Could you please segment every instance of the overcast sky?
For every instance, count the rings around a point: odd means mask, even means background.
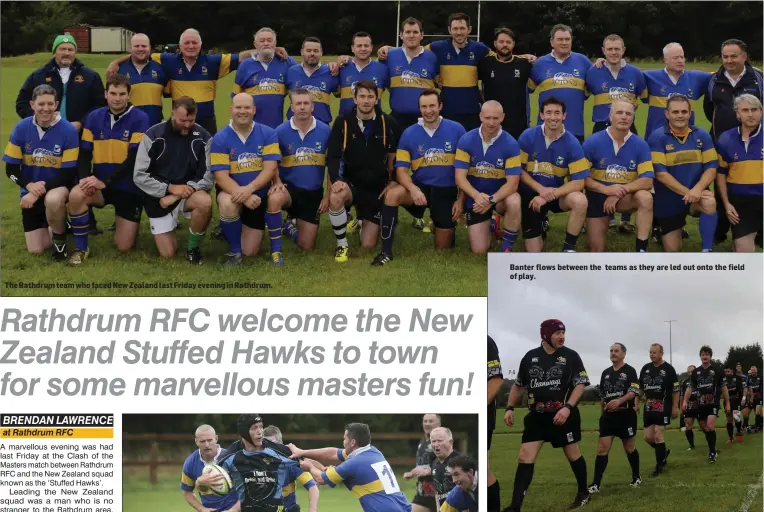
[[[518,254],[490,254],[488,273],[488,333],[497,342],[505,377],[514,377],[524,353],[540,344],[539,325],[547,318],[559,318],[566,326],[566,345],[579,353],[594,385],[598,384],[603,370],[610,365],[609,348],[612,343],[621,342],[627,346],[626,362],[638,370],[649,361],[649,344],[656,342],[664,345],[665,360],[669,362],[669,324],[664,320],[677,320],[672,326],[673,364],[679,374],[690,364],[699,364],[699,348],[706,343],[714,349],[714,357],[723,361],[730,346],[762,341],[763,304],[762,256],[719,254],[642,255],[628,253],[595,255],[579,253],[572,255],[552,254],[532,255]],[[745,264],[745,271],[614,272],[598,271],[561,272],[519,271],[536,275],[533,281],[510,279],[510,264],[585,264],[589,263],[625,265],[645,263],[651,266],[668,262],[675,264]]]

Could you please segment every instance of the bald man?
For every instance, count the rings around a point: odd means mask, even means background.
[[[281,203],[276,204],[281,195],[268,193],[281,156],[275,131],[266,125],[254,122],[255,106],[253,97],[246,93],[239,93],[233,97],[230,109],[232,122],[213,137],[210,149],[210,168],[219,187],[217,198],[222,230],[230,246],[225,265],[240,265],[243,256],[255,255],[259,252],[264,230],[267,224],[271,241],[272,263],[278,266],[284,265],[281,253]]]
[[[481,126],[466,133],[458,143],[455,163],[456,183],[466,196],[464,209],[468,227],[468,236],[472,253],[483,254],[489,250],[493,234],[498,232],[500,223],[499,214],[504,216],[502,238],[516,237],[521,224],[521,201],[518,192],[521,171],[520,147],[514,137],[502,129],[504,118],[503,108],[499,102],[491,100],[483,104],[480,114]]]
[[[220,482],[224,477],[220,474],[203,473],[205,466],[214,462],[216,457],[220,454],[221,450],[215,430],[211,425],[203,424],[195,430],[194,441],[198,448],[184,462],[180,486],[185,500],[188,504],[198,512],[226,511],[238,502],[235,490],[224,496],[220,496],[214,493],[207,492],[208,486]],[[199,493],[200,499],[193,493],[196,489]]]
[[[118,73],[127,77],[131,85],[131,102],[134,106],[143,111],[149,116],[149,127],[163,120],[162,105],[163,90],[167,87],[169,79],[163,67],[158,63],[151,60],[151,49],[149,37],[145,34],[137,33],[131,39],[131,47],[129,59],[118,66]]]

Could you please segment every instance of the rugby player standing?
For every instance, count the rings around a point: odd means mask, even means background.
[[[656,477],[662,473],[666,464],[670,451],[666,446],[664,438],[664,429],[669,425],[671,418],[678,417],[679,401],[679,384],[675,369],[667,362],[663,360],[663,347],[659,344],[652,344],[649,351],[651,362],[643,366],[640,372],[639,382],[644,398],[644,412],[643,416],[644,428],[644,439],[655,451],[656,467],[651,476]],[[685,398],[689,398],[686,394]]]
[[[169,80],[166,73],[161,65],[150,58],[151,54],[150,40],[146,34],[139,33],[132,36],[131,41],[131,51],[129,59],[119,66],[118,74],[126,76],[131,84],[130,101],[136,108],[146,113],[149,119],[149,127],[162,121],[163,117],[162,107],[163,93],[168,84]]]
[[[764,421],[762,421],[762,388],[761,390],[762,381],[761,376],[759,376],[756,366],[752,366],[749,373],[748,385],[749,391],[748,393],[750,405],[753,407],[755,416],[755,426],[750,428],[755,432],[760,432],[764,425]]]
[[[738,362],[735,369],[737,375],[741,378],[745,392],[745,396],[741,404],[742,410],[741,410],[743,422],[743,427],[742,432],[747,434],[750,410],[749,405],[751,401],[751,397],[748,382],[749,376],[743,373],[742,364]]]
[[[321,58],[323,54],[322,45],[319,39],[314,37],[306,37],[302,44],[301,52],[303,60],[301,64],[293,65],[287,70],[286,79],[286,86],[289,91],[300,88],[309,90],[313,97],[314,107],[314,115],[318,120],[331,125],[332,117],[329,101],[330,95],[336,92],[339,86],[339,80],[337,76],[333,76],[329,64],[321,64]],[[287,115],[287,119],[291,119],[293,112],[290,105]]]
[[[713,352],[710,347],[703,345],[700,350],[701,366],[696,368],[690,376],[690,387],[685,392],[685,401],[693,390],[698,392],[698,421],[705,434],[709,449],[709,462],[716,462],[717,457],[715,424],[719,409],[720,393],[725,399],[725,412],[729,414],[731,410],[728,391],[722,369],[710,364]]]
[[[416,494],[412,503],[412,512],[419,512],[436,511],[435,489],[433,479],[431,466],[435,458],[434,451],[430,437],[431,432],[436,428],[441,427],[441,420],[439,415],[435,414],[425,414],[423,417],[423,424],[424,438],[418,443],[416,454],[416,467],[406,473],[402,476],[406,480],[417,477]]]
[[[208,464],[212,464],[222,451],[218,441],[218,437],[213,427],[209,425],[203,424],[196,429],[194,439],[198,449],[187,457],[183,465],[180,487],[186,503],[198,512],[211,512],[228,510],[235,506],[238,500],[237,495],[233,490],[223,497],[209,490],[209,486],[219,483],[224,478],[222,474],[207,473],[203,475],[203,471]]]
[[[430,437],[433,451],[435,456],[431,462],[431,470],[435,492],[436,510],[440,510],[448,495],[455,485],[449,465],[452,459],[461,456],[461,453],[453,449],[453,435],[449,428],[442,427],[438,427],[431,430]],[[489,504],[489,511],[493,510]],[[498,511],[498,504],[495,509]]]
[[[378,104],[381,108],[381,97],[384,91],[389,88],[389,72],[386,64],[382,62],[371,60],[373,45],[371,35],[366,32],[356,32],[352,38],[351,51],[353,55],[352,60],[344,56],[339,59],[342,66],[339,72],[340,99],[339,115],[341,116],[350,112],[355,108],[354,95],[356,84],[361,80],[370,80],[378,87]]]
[[[682,405],[681,408],[680,425],[684,432],[689,444],[688,450],[692,450],[695,448],[694,439],[693,425],[697,417],[697,392],[693,390],[690,395],[689,399],[685,399],[685,394],[690,385],[690,378],[696,367],[690,364],[687,369],[688,376],[681,384],[680,388]]]
[[[600,492],[602,478],[608,463],[608,456],[614,437],[619,437],[622,441],[624,449],[632,471],[632,481],[630,485],[634,489],[641,484],[639,465],[639,455],[634,441],[637,431],[637,414],[634,408],[634,399],[639,393],[639,384],[636,370],[625,362],[626,348],[622,343],[614,343],[610,349],[610,359],[613,365],[602,372],[600,383],[601,404],[602,412],[599,422],[599,440],[597,456],[595,461],[594,480],[587,490],[591,493]]]
[[[298,483],[304,486],[308,493],[318,495],[318,488],[309,473],[303,472],[304,473],[293,482],[285,486],[282,491],[285,510],[288,512],[300,512],[301,508],[297,503],[296,492],[296,484]],[[263,429],[263,439],[279,445],[283,445],[283,440],[281,431],[277,426],[271,425]],[[316,491],[312,491],[313,487]]]
[[[540,328],[541,346],[527,352],[521,361],[516,380],[511,390],[504,419],[506,426],[514,426],[514,408],[520,401],[523,392],[527,389],[529,413],[525,416],[522,443],[519,454],[511,504],[506,508],[505,512],[519,511],[533,477],[535,460],[544,442],[550,442],[554,448],[562,448],[577,480],[578,492],[569,509],[574,509],[586,505],[591,497],[586,485],[586,464],[578,446],[581,439],[580,414],[577,405],[589,380],[588,376],[578,353],[565,346],[565,326],[561,321],[554,319],[544,320]]]
[[[488,391],[488,430],[487,443],[489,454],[492,442],[492,438],[496,423],[496,398],[504,380],[498,349],[493,339],[489,335],[487,338],[487,365],[488,381],[487,385]],[[488,462],[488,480],[487,484],[488,502],[488,512],[498,512],[500,508],[500,484],[491,470],[489,455]]]
[[[451,470],[452,480],[455,486],[447,495],[445,500],[440,509],[440,512],[478,512],[479,491],[477,468],[477,463],[471,458],[465,455],[452,458],[448,464],[448,468]]]
[[[737,432],[737,441],[741,443],[743,439],[742,430],[742,421],[740,417],[741,403],[745,403],[747,389],[741,377],[733,373],[731,366],[727,366],[724,370],[725,374],[725,383],[729,394],[730,402],[730,410],[726,412],[728,440],[728,444],[733,442],[733,419]]]

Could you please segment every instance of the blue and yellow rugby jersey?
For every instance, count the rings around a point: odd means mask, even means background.
[[[645,134],[649,135],[657,129],[664,127],[667,123],[665,116],[665,111],[668,98],[676,94],[681,94],[692,100],[700,99],[706,92],[712,73],[694,70],[686,70],[679,78],[675,85],[665,68],[648,70],[643,72],[646,82],[646,87],[641,96],[642,102],[649,105]],[[691,125],[695,125],[695,115],[693,110],[690,120]]]
[[[140,72],[130,58],[125,62],[120,64],[118,73],[127,76],[131,85],[130,101],[133,105],[147,114],[150,126],[161,122],[163,118],[162,106],[163,92],[168,83],[168,77],[162,66],[153,60],[149,60]]]
[[[468,39],[466,46],[457,51],[451,39],[437,40],[424,48],[435,53],[440,65],[439,70],[442,93],[443,108],[442,113],[447,116],[479,113],[481,108],[481,99],[478,87],[478,62],[492,51],[483,43]]]
[[[460,123],[440,117],[440,123],[432,137],[425,130],[421,118],[418,124],[412,125],[404,131],[399,142],[396,157],[395,167],[410,168],[413,172],[412,178],[417,185],[429,185],[439,187],[455,187],[455,173],[454,166],[456,152],[459,140],[466,132]]]
[[[389,75],[387,66],[380,62],[372,60],[360,70],[352,59],[348,64],[340,69],[339,83],[341,94],[339,117],[353,110],[355,104],[353,98],[356,83],[361,80],[371,80],[378,88],[378,96],[379,100],[378,104],[381,105],[381,99],[383,91],[389,88]]]
[[[112,116],[108,107],[102,107],[90,113],[84,124],[80,146],[83,151],[89,151],[93,153],[92,160],[93,173],[99,180],[104,181],[117,170],[120,165],[127,159],[129,149],[137,149],[144,133],[150,126],[148,116],[142,111],[133,106],[129,106],[127,110],[112,124]],[[116,182],[110,184],[109,187],[135,194],[141,193],[133,181],[132,171],[128,175]]]
[[[196,487],[196,480],[201,476],[204,469],[207,464],[202,458],[199,450],[195,450],[184,462],[182,471],[180,487],[182,491],[194,492]],[[219,511],[223,511],[228,509],[235,505],[238,499],[236,494],[233,490],[223,497],[215,494],[212,490],[208,489],[205,491],[198,490],[200,500],[203,506],[207,508]]]
[[[171,83],[171,92],[173,101],[185,95],[193,98],[197,104],[197,118],[207,118],[215,115],[214,102],[216,95],[217,80],[224,77],[239,67],[239,54],[208,54],[200,53],[190,72],[181,54],[162,53],[151,55],[152,60],[162,65]]]
[[[650,148],[645,140],[630,132],[626,136],[624,145],[616,152],[614,142],[609,133],[609,129],[605,129],[592,135],[586,139],[583,145],[583,150],[586,157],[591,163],[591,178],[605,185],[620,184],[628,184],[639,178],[654,178],[654,170],[651,157]]]
[[[339,449],[337,455],[342,464],[335,467],[330,467],[320,476],[330,487],[334,487],[341,482],[357,497],[364,512],[411,512],[411,505],[401,491],[394,473],[382,453],[375,447],[370,445],[357,449],[349,455],[343,449]]]
[[[286,61],[276,55],[266,66],[252,56],[240,64],[235,77],[231,97],[241,92],[245,92],[253,96],[256,108],[255,117],[255,122],[263,124],[274,129],[284,122],[284,99],[287,93],[286,84],[286,75],[289,68],[298,63],[290,56]]]
[[[445,501],[441,505],[440,512],[452,512],[477,511],[477,482],[475,482],[474,494],[463,490],[461,487],[457,486],[452,489],[448,494]]]
[[[585,82],[586,73],[593,66],[587,57],[579,53],[572,52],[561,64],[552,54],[544,55],[538,59],[531,70],[528,86],[531,91],[537,90],[539,94],[538,101],[539,106],[549,97],[553,96],[565,102],[567,116],[564,123],[566,129],[576,136],[584,137],[584,103],[587,96]],[[537,124],[543,123],[539,116]]]
[[[296,484],[301,484],[306,491],[317,485],[315,481],[308,472],[303,472],[296,480],[283,487],[282,493],[283,495],[283,503],[287,511],[288,511],[297,506],[296,488]]]
[[[764,179],[764,163],[761,159],[764,155],[762,128],[761,124],[757,131],[751,135],[747,144],[742,140],[739,127],[725,131],[717,140],[716,147],[719,158],[719,165],[718,172],[727,175],[727,187],[728,193],[738,195],[762,196],[764,189],[763,185]]]
[[[610,105],[617,100],[627,100],[637,106],[638,99],[646,88],[645,78],[641,70],[630,64],[625,64],[619,71],[615,79],[606,64],[599,68],[593,66],[587,71],[585,79],[587,89],[594,97],[594,105],[592,115],[593,123],[609,121]]]
[[[328,65],[324,64],[320,65],[318,69],[308,76],[304,68],[300,63],[291,67],[287,70],[286,81],[287,89],[291,91],[300,88],[308,89],[311,93],[314,104],[314,117],[327,124],[331,124],[332,118],[330,103],[330,95],[338,89],[339,85],[339,78],[331,75]],[[287,115],[287,119],[291,119],[293,113],[290,105]]]
[[[57,115],[56,119],[50,127],[44,132],[36,123],[33,116],[24,119],[17,123],[12,132],[3,157],[4,162],[11,164],[20,164],[22,176],[30,182],[50,181],[61,173],[63,169],[76,169],[79,150],[79,135],[77,129],[69,122]],[[21,186],[20,198],[29,192]]]
[[[262,124],[253,123],[253,128],[244,142],[230,124],[218,132],[212,139],[210,149],[210,169],[213,173],[220,171],[228,171],[232,179],[241,186],[250,184],[263,169],[263,162],[268,161],[280,162],[281,158],[277,137],[274,130]],[[270,184],[255,192],[262,198],[266,197]]]
[[[467,170],[467,178],[470,184],[479,192],[491,195],[500,189],[506,182],[506,176],[521,175],[520,149],[516,140],[502,129],[484,153],[481,128],[476,128],[465,134],[458,142],[454,166],[456,170],[460,169]],[[471,210],[475,201],[470,197],[465,197],[465,211]]]
[[[390,110],[400,114],[421,115],[418,102],[421,92],[435,87],[435,79],[439,74],[438,57],[431,51],[422,48],[421,52],[409,62],[403,48],[391,48],[388,53],[388,57],[386,61],[390,79]]]
[[[718,157],[714,147],[712,138],[708,132],[699,128],[692,126],[685,137],[681,137],[672,133],[668,127],[654,131],[648,138],[655,173],[667,172],[684,186],[690,189],[696,185],[705,171],[718,168]],[[674,192],[657,180],[655,180],[654,212],[656,217],[664,217],[674,215],[684,211],[685,205],[681,195]]]
[[[291,120],[283,123],[275,130],[281,155],[281,162],[279,166],[279,175],[282,180],[302,189],[315,190],[323,188],[327,154],[331,127],[313,117],[313,124],[303,139]]]
[[[518,141],[522,168],[537,182],[542,186],[556,188],[564,185],[566,177],[572,180],[584,179],[590,175],[589,171],[591,164],[586,158],[580,143],[573,134],[565,130],[562,135],[547,146],[542,124],[525,130],[521,135]],[[533,193],[533,190],[521,181],[520,187]]]

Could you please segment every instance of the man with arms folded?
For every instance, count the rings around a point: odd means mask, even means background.
[[[669,124],[663,129],[656,129],[648,138],[656,178],[654,204],[654,213],[661,230],[661,240],[665,251],[670,252],[680,251],[682,247],[682,231],[688,214],[694,217],[700,217],[699,224],[703,252],[711,252],[717,217],[715,195],[708,189],[715,179],[718,159],[711,137],[705,130],[689,124],[692,105],[687,97],[677,94],[668,99],[665,114]]]
[[[38,85],[32,92],[30,102],[33,114],[16,124],[10,136],[3,158],[6,164],[6,174],[20,189],[20,206],[22,210],[22,220],[27,250],[31,253],[41,253],[53,246],[51,255],[54,261],[65,261],[67,257],[66,222],[66,204],[69,194],[69,188],[74,180],[79,150],[79,137],[75,126],[62,118],[58,111],[57,91],[50,85]]]
[[[128,60],[119,65],[118,74],[126,76],[131,84],[130,99],[133,106],[147,114],[149,121],[149,127],[162,121],[163,117],[162,107],[163,93],[168,84],[168,77],[163,67],[151,59],[151,51],[150,40],[146,34],[139,33],[132,36],[131,41],[131,52]]]
[[[339,80],[337,76],[333,76],[329,65],[320,63],[323,54],[320,39],[313,37],[308,37],[303,41],[301,51],[303,62],[292,66],[287,70],[286,81],[287,89],[291,91],[299,88],[306,89],[312,94],[315,110],[314,115],[318,120],[331,125],[332,117],[329,101],[330,95],[336,92],[339,86]],[[288,119],[292,118],[293,112],[291,106],[287,114]]]
[[[210,168],[221,191],[217,195],[223,233],[230,246],[226,265],[239,265],[242,261],[242,256],[256,255],[259,251],[266,225],[270,239],[272,264],[278,266],[284,265],[281,250],[281,208],[284,197],[280,194],[268,194],[271,182],[276,175],[278,163],[281,159],[276,133],[269,127],[254,122],[255,109],[253,97],[245,93],[239,93],[233,98],[231,106],[232,121],[230,125],[222,129],[212,140],[210,148]]]
[[[212,473],[203,474],[204,468],[209,464],[215,463],[215,459],[221,452],[217,434],[212,426],[203,424],[196,429],[194,439],[198,449],[188,456],[183,465],[180,487],[186,502],[198,512],[213,512],[218,511],[222,512],[231,509],[237,502],[237,497],[233,490],[224,496],[219,496],[208,487],[218,483],[223,479],[223,475]],[[199,498],[193,492],[198,492]]]
[[[498,221],[492,217],[494,211],[504,216],[503,242],[508,244],[514,234],[515,239],[521,223],[520,204],[520,196],[517,192],[521,171],[520,150],[516,140],[501,128],[504,115],[501,105],[495,101],[489,101],[483,104],[480,115],[481,123],[480,127],[470,131],[459,140],[455,161],[456,183],[466,196],[465,209],[470,247],[473,253],[482,254],[488,252],[494,230],[498,229]],[[497,224],[492,231],[491,223]]]
[[[452,480],[455,486],[448,494],[441,506],[440,512],[477,512],[479,499],[477,465],[476,461],[465,455],[461,455],[451,459],[448,464],[448,468],[451,470]]]
[[[149,218],[150,226],[160,257],[174,257],[177,247],[177,238],[174,232],[180,212],[190,220],[186,258],[189,263],[196,265],[204,264],[199,246],[211,218],[212,204],[209,192],[212,186],[214,178],[208,166],[206,152],[211,136],[204,128],[195,123],[197,109],[195,101],[189,97],[182,97],[174,100],[170,120],[153,126],[146,131],[140,143],[136,157],[133,178],[135,184],[144,194],[144,208]]]
[[[437,427],[431,431],[430,437],[432,444],[432,448],[435,456],[432,461],[430,467],[433,480],[435,495],[435,510],[440,510],[451,490],[455,487],[455,483],[452,477],[452,472],[449,466],[453,459],[462,455],[453,448],[453,435],[449,428],[441,427]]]
[[[407,480],[413,478],[417,478],[416,492],[412,505],[412,512],[420,512],[437,511],[435,496],[435,490],[431,465],[435,458],[434,450],[431,440],[431,433],[435,428],[439,428],[441,424],[441,419],[439,415],[435,414],[425,414],[423,417],[423,428],[425,437],[418,443],[416,454],[416,466],[411,470],[404,473],[403,477]]]
[[[351,423],[346,426],[343,441],[343,449],[329,448],[302,450],[292,444],[288,445],[292,452],[292,458],[309,457],[323,464],[341,463],[336,466],[330,466],[322,471],[309,460],[303,460],[300,465],[305,470],[310,472],[316,482],[334,487],[341,482],[357,497],[364,512],[411,512],[411,506],[401,491],[390,465],[380,451],[371,444],[371,435],[368,425],[360,423]]]
[[[523,171],[519,190],[522,201],[522,221],[524,242],[527,252],[540,252],[543,248],[543,223],[547,212],[569,212],[563,252],[574,252],[578,238],[586,217],[587,199],[583,192],[585,180],[589,175],[590,165],[577,138],[565,128],[564,121],[567,115],[565,103],[551,95],[541,103],[541,125],[527,129],[519,138]],[[501,251],[510,252],[517,237],[517,232],[506,234]]]
[[[653,219],[653,199],[650,191],[653,186],[654,171],[649,147],[646,141],[629,131],[634,119],[634,103],[624,100],[617,100],[610,105],[610,126],[605,129],[590,136],[583,144],[584,153],[591,165],[591,176],[586,178],[586,184],[588,204],[587,215],[587,232],[590,248],[594,252],[604,252],[608,228],[608,216],[617,212],[637,212],[636,252],[647,252],[647,248]]]
[[[69,213],[76,249],[69,257],[68,263],[73,266],[83,265],[88,255],[89,206],[103,208],[109,203],[115,206],[115,231],[114,240],[119,251],[126,252],[133,247],[139,229],[143,199],[132,178],[138,147],[144,133],[149,127],[148,115],[130,104],[131,86],[126,75],[112,75],[106,80],[106,107],[95,110],[86,119],[83,131],[78,162],[79,183],[71,190],[69,198]]]
[[[422,92],[419,101],[422,117],[417,124],[406,129],[401,137],[396,157],[396,175],[398,184],[386,192],[381,221],[382,250],[372,262],[373,266],[382,266],[393,260],[392,252],[394,232],[397,223],[398,205],[416,205],[415,216],[420,217],[428,207],[435,227],[435,249],[453,248],[456,221],[463,213],[463,195],[456,186],[454,166],[457,144],[466,131],[460,124],[440,116],[442,105],[438,92],[433,89]],[[409,177],[409,168],[414,173]]]
[[[716,184],[723,202],[726,215],[732,225],[733,246],[736,252],[754,252],[756,242],[761,246],[762,221],[764,214],[763,202],[764,178],[762,171],[764,152],[762,126],[762,102],[751,94],[743,94],[735,99],[736,114],[741,122],[739,127],[728,130],[719,136],[716,146],[719,157],[719,168],[716,180]]]

